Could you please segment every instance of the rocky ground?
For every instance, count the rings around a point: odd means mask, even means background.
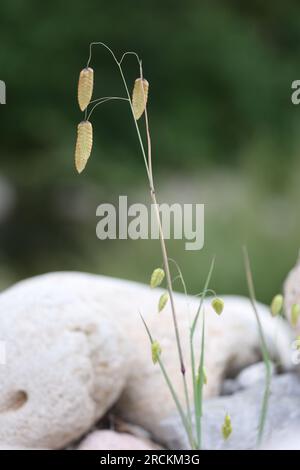
[[[152,363],[148,338],[137,312],[141,309],[154,337],[160,341],[163,359],[181,399],[181,384],[170,311],[168,305],[163,312],[157,314],[157,303],[162,291],[131,282],[80,273],[51,273],[21,282],[0,294],[0,324],[1,338],[6,349],[6,361],[0,367],[0,448],[51,449],[154,449],[161,447],[176,449],[187,449],[188,445],[174,404],[157,366]],[[224,297],[225,307],[221,317],[214,312],[208,300],[205,305],[206,323],[206,343],[205,364],[208,381],[204,388],[203,445],[204,449],[255,449],[265,376],[264,365],[260,361],[260,345],[256,322],[248,299],[231,296]],[[297,429],[300,422],[300,377],[292,360],[292,344],[296,334],[282,318],[272,318],[268,308],[258,303],[259,314],[274,365],[269,409],[264,438],[263,447],[275,446],[300,448]],[[183,337],[188,339],[189,318],[198,304],[198,299],[175,294],[179,325]],[[221,437],[221,427],[226,413],[231,415],[233,431],[226,443]],[[188,358],[189,341],[183,341],[183,353]],[[297,282],[293,274],[286,285],[287,290]],[[294,302],[297,295],[292,288]],[[196,333],[199,339],[201,332],[199,328]],[[187,376],[191,372],[187,364]]]

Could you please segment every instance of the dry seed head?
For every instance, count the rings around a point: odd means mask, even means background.
[[[147,80],[140,78],[139,78],[135,80],[132,97],[132,104],[134,116],[137,121],[142,115],[145,110],[147,102],[148,96],[149,84]]]
[[[81,70],[78,83],[78,101],[81,111],[84,111],[87,107],[90,102],[92,95],[93,91],[94,73],[93,69],[89,67],[82,70]]]
[[[90,156],[92,148],[93,140],[93,131],[92,124],[88,121],[83,121],[79,123],[77,130],[77,137],[75,153],[75,166],[79,174],[83,171]]]

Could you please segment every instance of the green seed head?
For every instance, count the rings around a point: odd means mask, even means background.
[[[168,293],[167,292],[163,294],[162,294],[159,300],[158,307],[158,311],[161,312],[164,308],[166,305],[168,301],[169,297]]]
[[[151,275],[150,286],[152,288],[158,287],[162,282],[165,276],[165,274],[164,270],[160,268],[156,268]]]
[[[203,376],[203,384],[206,385],[207,383],[207,376],[205,367],[204,366],[202,370]],[[200,383],[200,374],[198,373],[196,377],[196,381],[199,385]]]
[[[212,306],[216,313],[220,316],[223,311],[224,307],[224,301],[222,299],[218,298],[214,298],[211,303]]]
[[[157,341],[153,341],[151,345],[152,356],[152,360],[155,365],[158,361],[160,355],[162,351],[160,346],[158,342]]]
[[[231,434],[232,432],[232,428],[231,419],[229,415],[227,413],[224,419],[224,422],[222,426],[222,435],[224,440],[227,440]]]
[[[277,316],[281,311],[283,307],[283,297],[281,294],[277,294],[272,300],[270,308],[272,316]]]
[[[298,304],[293,304],[291,310],[291,323],[293,327],[295,327],[297,326],[300,315],[300,305]]]
[[[207,382],[207,376],[205,367],[203,367],[203,382],[206,386]]]

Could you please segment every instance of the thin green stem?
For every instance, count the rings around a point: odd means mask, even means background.
[[[190,426],[182,407],[180,402],[175,391],[169,376],[160,357],[159,356],[158,362],[163,375],[172,397],[175,403],[177,410],[179,414],[190,444],[193,449],[195,449],[195,444]],[[141,313],[140,314],[141,318],[144,325],[149,338],[151,344],[153,344],[154,340],[152,336],[148,326]]]
[[[171,381],[162,362],[160,358],[158,360],[162,372],[176,406],[179,413],[186,432],[192,449],[196,449],[198,447],[197,446],[194,440],[191,426],[189,421],[186,417],[182,409],[179,401]]]
[[[119,62],[117,62],[120,72],[122,79],[126,92],[129,102],[133,118],[135,125],[136,130],[144,161],[147,173],[148,178],[151,186],[151,179],[152,181],[151,173],[150,173],[147,159],[146,154],[144,147],[143,142],[137,122],[134,116],[134,112],[131,101],[131,98],[127,84],[122,68]]]
[[[124,53],[121,58],[119,62],[121,64],[126,56],[131,55],[135,56],[140,66],[141,61],[137,53],[133,51],[128,51]]]
[[[186,300],[188,315],[189,325],[190,323],[190,306],[188,300],[188,293],[185,281],[183,275],[183,274],[178,263],[172,258],[168,258],[169,262],[172,262],[175,266],[177,270],[178,274],[175,278],[172,279],[172,284],[174,284],[177,279],[179,279],[183,288],[184,294],[186,298]]]
[[[89,56],[88,61],[86,67],[89,67],[92,56],[92,47],[95,45],[100,45],[107,49],[109,51],[116,63],[119,63],[114,53],[105,43],[101,42],[91,42],[89,46]]]
[[[113,100],[117,100],[128,101],[128,99],[127,98],[117,97],[108,97],[106,98],[101,99],[97,100],[93,100],[95,101],[91,102],[92,103],[97,101],[97,103],[93,106],[86,119],[89,120],[95,108],[100,105],[106,102]]]
[[[176,279],[179,278],[181,281],[185,296],[187,297],[188,293],[187,292],[186,284],[181,270],[180,267],[176,261],[172,258],[168,258],[168,260],[172,262],[175,266],[178,272],[178,276],[177,275]]]
[[[180,366],[180,370],[182,375],[183,385],[186,404],[188,421],[189,425],[190,433],[192,433],[192,417],[186,374],[182,349],[178,325],[174,299],[172,281],[170,270],[168,255],[161,222],[158,202],[157,202],[152,169],[152,152],[150,128],[147,110],[147,106],[145,106],[144,114],[145,116],[145,121],[147,140],[149,180],[150,188],[150,194],[155,210],[159,231],[161,248],[167,284],[167,288],[170,300],[172,316],[175,333],[177,347]],[[140,75],[143,80],[142,64],[140,60]],[[131,105],[133,117],[138,130],[137,122],[134,116],[132,105]],[[127,85],[126,88],[128,92]],[[125,78],[124,81],[126,84]],[[145,95],[144,100],[145,102]]]
[[[264,430],[268,409],[269,399],[271,387],[271,363],[262,325],[257,311],[255,290],[253,280],[250,262],[248,252],[246,247],[244,245],[243,251],[246,276],[250,299],[251,303],[255,316],[258,327],[259,334],[261,346],[262,355],[265,366],[266,373],[265,380],[265,388],[262,403],[259,422],[257,442],[257,445],[260,445],[263,437]]]
[[[202,297],[203,293],[206,297],[207,294],[210,294],[214,296],[215,297],[217,296],[216,292],[212,289],[208,289],[205,291],[203,291],[197,294],[195,294],[195,297]]]
[[[157,203],[152,170],[152,154],[151,139],[147,108],[145,106],[145,119],[147,139],[148,149],[148,164],[150,176],[150,192],[153,204],[154,204],[159,229],[161,248],[166,276],[168,293],[170,299],[172,316],[176,340],[180,366],[180,370],[182,375],[184,392],[186,404],[188,420],[191,431],[192,429],[192,417],[186,374],[182,349],[175,307],[172,282],[170,271],[169,260],[165,241],[161,222],[158,203]],[[142,75],[142,66],[141,68],[141,77]]]
[[[197,377],[195,357],[194,342],[194,336],[199,316],[203,306],[205,297],[211,278],[214,267],[215,261],[215,257],[213,257],[210,267],[209,272],[206,279],[204,289],[200,301],[199,306],[194,319],[192,326],[190,330],[190,353],[192,374],[193,388],[194,399],[195,417],[195,421],[197,441],[198,448],[201,449],[201,427],[202,405],[202,385],[199,389],[199,385],[197,382]],[[203,312],[202,338],[201,347],[201,351],[200,356],[198,377],[200,377],[200,373],[203,374],[203,364],[201,364],[204,360],[204,337],[203,339],[204,331],[204,310]]]
[[[191,426],[192,426],[191,413],[188,390],[186,378],[184,362],[180,338],[175,307],[172,284],[167,252],[163,231],[160,218],[158,202],[157,203],[153,179],[152,164],[151,137],[150,134],[148,116],[146,106],[144,112],[145,116],[148,151],[148,159],[146,158],[146,154],[137,122],[134,116],[134,112],[126,80],[120,63],[118,63],[121,75],[129,101],[136,129],[145,163],[149,180],[151,197],[155,210],[159,229],[160,241],[167,284],[170,301],[177,346],[180,364],[180,368],[183,379],[184,393],[185,395],[188,417]],[[143,74],[141,60],[140,63],[140,73],[142,78]]]
[[[201,351],[200,362],[198,372],[197,395],[197,400],[199,404],[199,414],[196,418],[196,424],[198,444],[200,450],[202,447],[202,428],[201,423],[202,425],[203,405],[203,396],[204,374],[204,365],[205,343],[205,311],[203,308],[202,334],[201,345]]]
[[[134,112],[131,101],[130,95],[125,77],[120,64],[118,63],[121,75],[129,101],[130,106],[138,137],[148,175],[150,187],[151,198],[154,205],[159,228],[160,240],[167,283],[170,300],[174,326],[175,328],[176,340],[179,354],[181,371],[184,376],[185,370],[181,345],[175,310],[175,305],[173,295],[172,282],[169,265],[166,247],[160,217],[158,205],[156,198],[153,181],[152,166],[151,143],[147,113],[147,109],[145,109],[146,126],[148,147],[148,160],[147,158],[137,121],[134,116]]]
[[[211,263],[208,275],[206,279],[203,292],[201,296],[201,298],[198,309],[195,316],[192,326],[191,331],[191,337],[195,336],[194,335],[199,316],[201,310],[204,302],[205,297],[211,278],[214,269],[215,261],[215,256],[214,256],[211,262]]]

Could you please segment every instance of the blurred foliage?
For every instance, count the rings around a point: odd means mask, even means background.
[[[259,294],[265,301],[278,289],[286,272],[296,259],[299,242],[299,224],[286,226],[284,213],[296,221],[299,211],[297,184],[299,153],[300,110],[290,102],[291,84],[300,75],[300,4],[296,0],[283,2],[261,1],[210,1],[188,0],[184,2],[149,0],[145,2],[134,0],[104,2],[97,0],[40,2],[33,0],[2,0],[0,7],[0,61],[1,79],[7,83],[7,105],[0,108],[1,130],[1,174],[15,187],[16,207],[1,225],[0,244],[0,263],[9,280],[51,270],[78,269],[145,280],[155,264],[159,263],[159,246],[154,242],[113,241],[101,244],[95,237],[95,209],[100,202],[116,200],[119,194],[131,193],[133,200],[146,188],[144,169],[129,111],[125,103],[110,103],[97,108],[92,119],[95,130],[94,151],[86,171],[80,178],[74,171],[73,154],[77,122],[82,119],[76,101],[78,72],[87,63],[89,42],[104,41],[120,55],[124,50],[136,50],[143,59],[145,77],[150,81],[149,109],[153,139],[155,169],[163,188],[173,183],[172,191],[179,203],[184,195],[183,184],[192,175],[194,187],[212,185],[206,200],[206,248],[197,254],[184,252],[174,244],[170,254],[184,264],[187,280],[192,290],[199,290],[212,253],[217,252],[220,257],[216,274],[217,289],[232,293],[245,292],[239,246],[247,239],[254,265]],[[99,47],[94,49],[92,64],[96,76],[95,97],[122,94],[123,90],[118,72],[108,53]],[[278,207],[275,233],[269,228],[267,214],[273,203]],[[132,84],[138,73],[135,61],[129,57],[126,69],[128,81]],[[245,187],[251,188],[243,197]]]

